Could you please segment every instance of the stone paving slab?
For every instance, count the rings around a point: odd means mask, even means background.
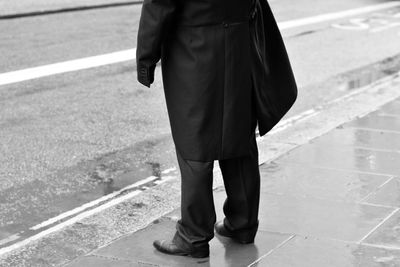
[[[400,179],[396,177],[395,177],[389,181],[382,186],[375,192],[373,193],[365,199],[365,202],[374,204],[390,206],[400,208]]]
[[[327,148],[338,145],[358,147],[367,149],[378,150],[400,151],[400,133],[383,131],[379,130],[370,129],[346,128],[340,127],[330,132],[326,137],[322,138],[312,141],[312,143],[317,145],[326,147]]]
[[[321,237],[349,241],[358,242],[366,235],[377,225],[393,212],[394,208],[351,203],[313,198],[295,197],[283,195],[264,193],[261,198],[259,215],[260,219],[259,229],[274,232],[297,234],[304,236],[308,236]]]
[[[240,245],[229,241],[227,238],[219,237],[214,238],[210,243],[210,258],[204,259],[196,259],[185,257],[179,257],[162,254],[155,250],[152,246],[153,239],[157,238],[164,239],[172,238],[175,231],[175,221],[164,219],[150,226],[129,236],[118,240],[109,246],[96,251],[92,255],[113,259],[126,260],[130,261],[134,264],[139,264],[142,266],[195,266],[247,266],[268,253],[290,238],[290,235],[260,231],[257,236],[254,244],[246,245]],[[74,266],[79,266],[83,262],[76,262]],[[103,266],[101,262],[99,266]]]
[[[400,153],[393,151],[377,151],[356,147],[338,146],[322,147],[317,144],[307,144],[297,149],[281,159],[281,162],[293,162],[307,164],[314,166],[337,169],[366,172],[381,175],[400,175]]]
[[[335,240],[330,240],[317,238],[301,237],[296,237],[277,249],[270,255],[262,259],[257,266],[264,267],[308,267],[315,266],[356,267],[365,267],[400,266],[400,250],[389,250],[348,243]]]
[[[123,267],[137,267],[141,266],[138,264],[132,263],[134,262],[124,260],[107,258],[106,257],[92,256],[85,256],[76,261],[69,265],[69,266],[78,267],[84,267],[82,266],[89,267],[116,267],[114,266]]]
[[[259,229],[272,232],[291,234],[299,234],[305,236],[315,236],[355,242],[360,240],[396,209],[393,207],[384,207],[372,205],[355,203],[347,199],[335,198],[334,192],[340,191],[334,189],[327,199],[322,193],[327,191],[331,184],[327,184],[325,189],[321,189],[320,194],[306,195],[299,194],[296,190],[297,184],[293,184],[294,194],[290,191],[272,193],[268,193],[269,188],[261,194],[259,218],[260,222]],[[213,193],[217,216],[217,220],[222,220],[224,217],[222,208],[226,195],[223,190],[219,190]],[[180,218],[180,210],[177,209],[164,217],[174,220]],[[388,178],[377,176],[369,176],[378,179],[375,183],[375,189],[385,182]],[[262,183],[264,188],[270,184],[268,176],[263,175]],[[334,177],[331,173],[328,177]],[[324,171],[329,173],[329,169]],[[337,174],[334,170],[333,174]]]
[[[391,115],[375,113],[374,113],[370,115],[354,121],[349,123],[344,126],[348,127],[361,128],[373,129],[383,131],[391,131],[400,133],[400,115],[395,116]]]
[[[400,115],[400,100],[397,99],[397,100],[391,102],[385,105],[381,108],[378,110],[378,114],[387,114]]]
[[[262,175],[261,193],[272,193],[300,197],[310,197],[338,201],[357,202],[362,200],[370,194],[374,192],[376,188],[385,183],[391,178],[390,176],[369,174],[357,172],[329,169],[310,166],[304,166],[304,164],[290,163],[276,161],[269,164],[266,164],[260,167],[261,177]]]
[[[397,212],[392,216],[382,225],[363,242],[367,243],[390,248],[394,248],[400,251],[400,212],[398,209]],[[400,266],[399,264],[395,266]]]

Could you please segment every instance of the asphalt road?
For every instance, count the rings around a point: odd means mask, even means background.
[[[14,234],[24,235],[29,228],[59,214],[152,175],[159,176],[162,170],[176,165],[162,88],[161,75],[158,69],[155,85],[150,89],[137,84],[134,61],[53,76],[9,85],[0,86],[0,241]],[[400,54],[400,8],[386,10],[293,28],[283,32],[299,86],[299,100],[286,117],[290,117],[347,94],[353,89],[387,73],[378,66],[390,64],[387,58],[392,58]],[[136,36],[141,5],[129,6],[6,20],[0,20],[0,73],[17,70],[132,48],[136,46]],[[278,21],[287,21],[387,2],[370,0],[338,1],[283,0],[271,2]]]

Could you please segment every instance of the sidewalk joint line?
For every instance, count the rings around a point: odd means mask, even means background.
[[[325,147],[334,149],[339,147],[348,148],[352,148],[362,150],[366,150],[376,152],[397,153],[396,154],[400,152],[400,150],[398,149],[386,149],[382,148],[370,147],[359,145],[355,145],[339,143],[329,142],[330,143],[325,143],[323,144]],[[314,146],[314,143],[313,144]]]
[[[359,201],[362,202],[366,201],[366,199],[367,199],[372,195],[376,193],[384,186],[394,179],[396,179],[396,177],[395,176],[391,176],[390,178],[380,185],[374,190],[369,193]]]
[[[378,129],[367,127],[358,126],[346,125],[346,128],[351,128],[363,130],[376,132],[391,133],[396,134],[400,134],[400,129],[399,131],[387,129]]]
[[[362,242],[364,243],[359,244],[361,245],[371,247],[383,249],[390,250],[400,250],[400,247],[390,246],[378,244],[366,243]]]
[[[398,177],[392,174],[383,174],[370,172],[358,170],[348,169],[337,168],[324,166],[319,166],[312,163],[297,162],[293,161],[290,161],[280,160],[285,157],[281,157],[276,159],[275,158],[274,162],[279,163],[291,164],[300,165],[307,165],[308,168],[314,168],[326,170],[331,170],[341,172],[347,172],[361,174],[377,176],[384,176],[388,178],[389,179],[392,177],[396,177],[394,178]]]
[[[316,168],[321,168],[329,170],[333,170],[344,171],[352,172],[356,173],[373,175],[386,176],[390,177],[393,176],[393,173],[387,173],[373,172],[360,170],[352,169],[348,169],[333,167],[316,165],[313,163],[304,162],[291,160],[282,160],[282,158],[281,158],[276,162],[286,163],[290,163],[307,165]]]
[[[267,252],[267,253],[260,257],[256,260],[248,265],[248,267],[256,266],[254,265],[257,264],[262,260],[271,254],[275,251],[283,246],[295,237],[296,237],[296,234],[294,234],[292,235],[279,244],[274,248]]]
[[[379,204],[371,203],[363,201],[361,201],[363,202],[360,201],[356,202],[357,204],[371,206],[390,209],[396,209],[400,207],[387,205]]]
[[[357,242],[360,244],[373,233],[388,220],[396,213],[400,210],[400,208],[397,208],[395,209],[386,217],[377,225],[362,238]]]

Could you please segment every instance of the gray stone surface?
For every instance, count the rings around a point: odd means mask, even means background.
[[[394,249],[400,249],[400,212],[399,210],[392,216],[382,225],[364,241],[366,243]]]
[[[266,267],[318,267],[322,266],[327,267],[394,267],[400,265],[400,251],[396,250],[388,250],[343,242],[339,241],[316,238],[296,237],[285,244],[276,250],[270,255],[264,258],[255,266]]]
[[[360,240],[394,211],[394,208],[357,204],[339,201],[332,201],[307,197],[294,197],[287,195],[281,195],[265,193],[261,197],[260,222],[259,228],[266,231],[296,234],[307,236],[321,237],[356,242]]]
[[[112,267],[116,266],[121,267],[137,267],[141,266],[130,261],[126,261],[122,260],[103,257],[95,256],[86,256],[81,258],[80,258],[69,265],[69,266],[74,267],[84,267],[82,266],[89,267]]]
[[[196,259],[185,257],[181,257],[166,255],[158,252],[152,246],[153,239],[171,239],[175,231],[175,222],[164,218],[163,220],[131,235],[118,240],[112,244],[104,248],[95,251],[93,255],[126,260],[129,260],[137,264],[141,264],[151,266],[169,266],[173,267],[184,266],[216,266],[220,267],[247,266],[266,254],[288,239],[291,235],[260,231],[257,236],[254,244],[246,245],[242,245],[231,242],[229,239],[217,236],[210,243],[210,257],[206,259]]]
[[[261,173],[264,178],[262,182],[262,192],[301,197],[310,197],[335,201],[355,202],[360,201],[371,193],[375,191],[377,187],[388,181],[392,177],[381,175],[376,175],[349,171],[335,170],[310,166],[303,165],[305,164],[281,162],[278,160],[268,164],[263,165],[260,169]]]
[[[360,148],[356,147],[338,146],[324,147],[317,144],[309,144],[301,147],[283,158],[282,161],[309,164],[315,166],[354,171],[359,171],[382,175],[400,175],[400,154],[394,151],[383,151]]]
[[[382,186],[375,192],[369,196],[364,200],[368,203],[371,203],[381,205],[391,206],[395,207],[400,208],[400,180],[398,177],[394,177],[389,181]]]

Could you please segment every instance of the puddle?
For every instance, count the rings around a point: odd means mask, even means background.
[[[294,116],[301,112],[306,111],[301,109],[303,104],[308,107],[306,103],[311,99],[318,104],[313,107],[317,109],[322,108],[325,103],[328,103],[334,99],[338,99],[351,92],[372,84],[377,81],[390,75],[394,75],[400,72],[400,54],[390,57],[378,62],[373,63],[351,71],[334,76],[326,80],[312,84],[299,88],[299,98],[293,109],[289,112],[287,116]]]
[[[347,77],[343,77],[348,81],[341,86],[341,90],[349,91],[363,87],[371,84],[387,76],[399,73],[400,69],[400,55],[388,58],[380,62],[352,72],[346,74]]]

